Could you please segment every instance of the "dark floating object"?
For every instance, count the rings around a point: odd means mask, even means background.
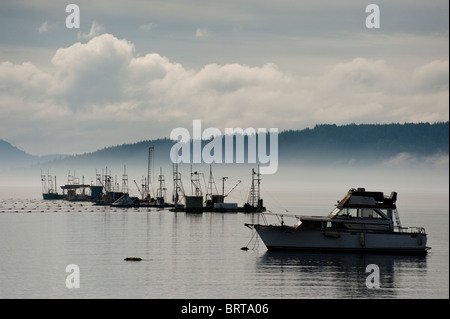
[[[249,248],[244,246],[244,247],[241,248],[241,250],[248,250]]]
[[[143,258],[135,257],[127,257],[123,260],[128,261],[141,261],[142,259]]]

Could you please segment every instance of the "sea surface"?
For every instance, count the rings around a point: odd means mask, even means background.
[[[227,213],[186,214],[157,209],[132,208],[124,209],[98,206],[85,202],[45,201],[39,198],[2,198],[0,202],[0,299],[29,298],[82,299],[86,298],[217,299],[249,299],[383,298],[434,299],[449,298],[449,219],[448,196],[441,201],[435,199],[432,205],[416,194],[403,197],[404,208],[398,208],[404,226],[424,226],[428,234],[428,246],[432,247],[427,256],[399,256],[371,254],[333,253],[269,252],[258,237],[243,224],[263,222],[261,214]],[[297,198],[298,207],[305,207],[308,215],[326,215],[333,208],[328,197],[326,203],[307,196],[304,200]],[[366,271],[367,265],[376,265],[379,270],[379,288],[369,288],[366,282],[371,272]],[[141,257],[142,261],[125,261],[125,257]]]

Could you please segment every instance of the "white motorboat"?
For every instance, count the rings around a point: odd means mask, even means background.
[[[329,215],[324,217],[308,216],[297,216],[297,223],[292,226],[285,225],[283,217],[280,218],[281,224],[276,225],[266,224],[244,224],[256,231],[266,246],[268,250],[297,250],[320,251],[349,251],[403,253],[425,253],[431,248],[426,246],[427,240],[427,235],[424,227],[402,227],[396,206],[397,192],[392,192],[389,197],[380,192],[367,191],[363,188],[354,189],[352,188]]]

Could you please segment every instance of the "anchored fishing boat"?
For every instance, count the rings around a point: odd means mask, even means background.
[[[279,215],[281,225],[244,224],[248,227],[256,231],[266,246],[268,250],[298,250],[321,251],[351,251],[374,252],[407,253],[414,253],[425,254],[430,247],[426,247],[427,235],[423,227],[402,227],[396,206],[397,192],[392,192],[389,197],[380,192],[367,191],[363,188],[354,189],[352,188],[329,215],[324,217],[308,216],[295,216],[298,221],[292,226],[285,225],[283,215]]]
[[[132,207],[140,207],[139,200],[137,197],[131,197],[127,194],[124,195],[123,195],[117,200],[110,204],[111,207],[121,207],[125,208]]]
[[[57,190],[56,177],[55,175],[54,179],[54,185],[53,182],[53,177],[47,171],[47,175],[43,174],[41,169],[41,177],[42,191],[43,199],[46,200],[54,200],[65,199],[66,195],[62,194],[58,194]]]

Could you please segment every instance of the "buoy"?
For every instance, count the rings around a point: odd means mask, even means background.
[[[135,257],[127,257],[123,260],[130,261],[141,261],[142,259],[143,258]]]

